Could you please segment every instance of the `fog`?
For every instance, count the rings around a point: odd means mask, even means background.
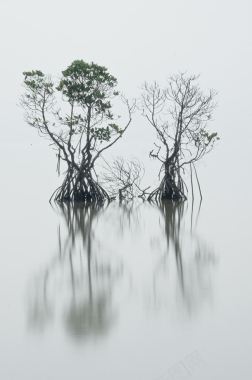
[[[251,4],[248,0],[232,1],[167,0],[147,1],[60,1],[1,0],[0,9],[1,56],[1,132],[0,147],[1,169],[1,318],[0,371],[2,379],[101,379],[180,379],[189,377],[197,379],[250,379],[252,374],[250,360],[251,304],[251,195],[250,160],[252,137],[251,122],[252,114],[251,101],[252,47]],[[22,91],[22,71],[38,68],[58,79],[62,71],[76,58],[106,66],[118,80],[119,88],[129,99],[140,96],[143,83],[155,80],[164,85],[171,74],[179,72],[200,74],[199,84],[204,91],[213,87],[217,92],[217,107],[209,127],[221,137],[216,147],[197,167],[203,192],[203,201],[197,224],[195,212],[191,226],[191,202],[187,201],[183,215],[185,226],[179,234],[181,254],[185,256],[185,287],[183,293],[174,257],[169,265],[169,275],[165,274],[165,263],[158,278],[155,298],[151,280],[154,270],[168,249],[165,222],[159,209],[149,205],[133,206],[131,225],[116,203],[104,211],[98,219],[96,250],[106,256],[104,271],[113,277],[97,285],[102,299],[96,305],[96,310],[103,309],[104,321],[90,317],[97,329],[93,335],[92,325],[79,326],[87,337],[87,344],[70,334],[74,317],[71,288],[63,264],[57,263],[52,271],[53,285],[50,293],[54,311],[47,328],[34,332],[30,308],[34,306],[34,296],[41,307],[35,291],[58,252],[59,237],[58,229],[61,224],[63,240],[68,236],[62,213],[49,207],[48,199],[61,180],[56,173],[56,160],[47,140],[39,137],[36,131],[27,125],[19,101]],[[146,183],[153,185],[157,182],[158,164],[148,158],[156,135],[137,110],[128,131],[108,155],[108,160],[119,155],[139,158],[146,167]],[[86,308],[87,295],[82,296],[77,290],[77,311],[89,314]],[[195,259],[196,245],[205,255],[204,265]],[[78,271],[76,276],[79,289],[83,279]],[[187,372],[181,371],[181,365],[187,368]],[[82,266],[75,262],[80,271]]]

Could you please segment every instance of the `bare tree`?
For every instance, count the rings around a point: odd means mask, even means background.
[[[149,186],[148,188],[142,188],[141,183],[145,171],[141,163],[137,159],[133,159],[128,161],[125,160],[121,157],[119,157],[113,161],[112,166],[106,163],[105,172],[103,178],[104,182],[109,186],[109,193],[113,199],[114,198],[119,197],[119,201],[126,200],[131,200],[136,197],[144,199],[148,193]]]
[[[101,202],[109,198],[108,194],[98,182],[95,170],[95,166],[102,153],[116,143],[122,136],[131,122],[131,117],[135,104],[130,105],[128,101],[124,99],[127,109],[128,119],[121,128],[117,123],[118,118],[112,112],[112,102],[119,94],[116,88],[117,82],[116,78],[109,74],[106,68],[93,63],[89,64],[81,60],[72,63],[63,73],[59,83],[56,87],[51,79],[40,71],[34,71],[24,72],[24,85],[26,90],[21,102],[26,111],[26,120],[33,127],[37,129],[40,135],[48,138],[52,146],[56,151],[58,160],[57,169],[59,173],[63,162],[66,168],[64,182],[53,194],[57,201],[70,201]],[[61,95],[61,100],[56,96],[57,90]]]
[[[163,177],[158,188],[151,192],[148,198],[150,200],[160,200],[164,199],[177,201],[186,199],[187,186],[184,181],[183,176],[187,167],[195,174],[198,185],[199,183],[195,163],[205,156],[213,148],[214,144],[219,138],[216,133],[210,133],[207,128],[207,123],[211,119],[215,104],[214,100],[215,92],[211,89],[207,94],[203,94],[198,85],[198,76],[182,74],[171,76],[166,87],[162,88],[155,82],[150,85],[145,83],[142,96],[142,102],[143,114],[146,118],[151,126],[155,129],[159,143],[155,143],[155,148],[150,153],[150,157],[157,159],[161,162],[161,171],[163,171]]]

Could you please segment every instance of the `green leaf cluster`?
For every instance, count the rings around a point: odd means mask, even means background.
[[[108,142],[111,138],[111,132],[109,127],[107,126],[108,127],[94,128],[92,131],[93,135],[101,142],[103,141],[107,141]]]
[[[32,91],[32,92],[45,91],[45,94],[48,95],[53,93],[53,83],[47,78],[45,76],[42,71],[38,70],[33,70],[31,71],[27,71],[23,72],[24,78],[25,76],[24,83],[28,89]]]
[[[63,76],[57,88],[67,98],[69,102],[75,102],[83,107],[91,107],[97,114],[104,114],[109,118],[114,118],[110,111],[111,107],[110,100],[112,96],[117,96],[118,92],[114,90],[115,86],[117,85],[117,81],[115,77],[109,74],[107,68],[98,65],[92,62],[91,64],[87,63],[82,60],[75,60],[67,69],[62,72]]]
[[[206,130],[204,129],[200,129],[198,134],[194,137],[194,139],[196,146],[200,145],[204,145],[206,147],[218,140],[220,139],[217,133],[217,132],[210,133]]]

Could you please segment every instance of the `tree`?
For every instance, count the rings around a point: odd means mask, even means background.
[[[194,171],[199,186],[195,164],[212,149],[215,143],[219,138],[217,134],[209,132],[207,128],[207,123],[211,119],[215,104],[214,102],[215,92],[211,90],[205,95],[200,89],[198,83],[198,77],[193,75],[189,76],[182,73],[171,77],[166,87],[162,88],[155,82],[150,85],[145,83],[142,96],[142,102],[143,114],[146,118],[151,126],[155,129],[160,144],[155,143],[155,148],[150,153],[150,157],[157,159],[161,162],[161,169],[163,172],[163,177],[158,188],[151,192],[148,199],[158,201],[166,199],[174,201],[185,200],[187,189],[183,176],[187,167],[191,169],[191,176]]]
[[[57,169],[59,173],[62,161],[66,166],[65,178],[61,186],[55,191],[53,195],[57,201],[69,201],[102,202],[109,197],[106,191],[98,182],[95,170],[96,162],[104,151],[108,149],[118,141],[131,123],[131,117],[135,104],[130,105],[128,101],[122,97],[128,111],[128,120],[122,128],[117,123],[118,118],[112,112],[112,100],[118,97],[119,93],[116,89],[117,81],[115,77],[110,74],[106,68],[93,63],[89,64],[81,60],[75,60],[62,74],[62,78],[56,86],[51,78],[40,71],[32,71],[24,72],[24,85],[26,90],[21,102],[26,111],[26,120],[33,127],[37,129],[40,135],[49,138],[51,144],[56,151],[58,160]],[[62,95],[59,100],[58,92]],[[61,101],[61,108],[57,105]]]
[[[136,197],[144,199],[148,193],[149,186],[143,189],[141,184],[144,174],[144,168],[140,162],[136,159],[126,161],[121,157],[117,157],[110,166],[106,161],[106,165],[103,177],[104,182],[109,185],[109,193],[113,199],[118,196],[120,202],[124,200],[128,201],[132,200]]]

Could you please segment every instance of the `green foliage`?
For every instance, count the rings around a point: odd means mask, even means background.
[[[108,126],[107,127],[93,128],[91,130],[92,135],[96,137],[100,142],[105,141],[109,142],[113,134],[122,134],[123,132],[124,131],[120,129],[118,125],[114,124],[108,124]]]
[[[31,71],[23,72],[24,77],[25,75],[24,83],[28,91],[30,90],[30,91],[34,93],[40,91],[44,91],[44,95],[49,95],[53,93],[53,85],[52,81],[48,78],[46,78],[44,74],[40,71],[38,70],[35,70]]]
[[[109,141],[111,138],[111,132],[108,126],[105,128],[96,128],[92,129],[93,134],[100,142],[103,141]]]
[[[218,132],[215,132],[211,133],[204,129],[200,129],[197,135],[198,136],[194,136],[195,145],[198,146],[202,145],[206,147],[207,147],[212,144],[213,145],[216,141],[220,139],[217,133]]]
[[[40,77],[44,77],[44,75],[41,71],[37,70],[33,70],[31,71],[23,72],[24,77],[25,75],[25,80],[30,77],[36,77],[34,76]]]
[[[98,65],[94,63],[89,64],[81,60],[75,60],[67,69],[62,72],[63,76],[57,88],[68,100],[70,103],[75,102],[83,107],[92,107],[93,111],[99,114],[103,114],[108,118],[114,118],[110,111],[111,107],[110,98],[119,94],[114,88],[117,84],[116,78],[109,74],[107,68]]]
[[[110,123],[108,126],[114,131],[117,133],[122,134],[123,130],[119,128],[119,126],[118,125],[114,123]]]
[[[66,146],[67,150],[76,153],[81,151],[79,144],[77,151],[75,144],[84,143],[86,142],[91,150],[95,151],[102,142],[107,142],[122,135],[124,129],[120,129],[118,125],[114,123],[115,118],[112,112],[112,100],[120,94],[116,89],[117,83],[117,79],[109,73],[106,67],[100,66],[94,63],[87,63],[82,60],[76,60],[62,72],[62,76],[57,86],[51,81],[50,77],[45,75],[41,70],[24,71],[24,83],[26,91],[22,98],[22,104],[27,111],[26,117],[29,124],[39,129],[41,133],[48,134],[51,127],[51,139],[53,136],[53,142],[58,146],[57,142]],[[61,107],[57,102],[62,100],[69,105]],[[58,97],[56,96],[55,90],[57,90],[64,96]],[[86,138],[82,137],[86,134]]]

